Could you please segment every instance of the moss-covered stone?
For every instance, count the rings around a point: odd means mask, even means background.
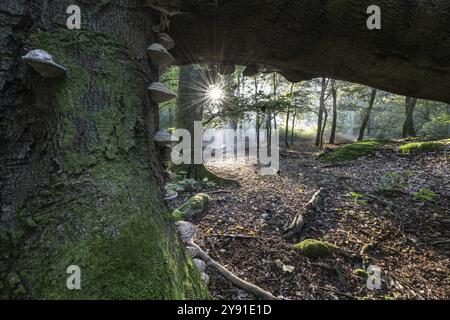
[[[444,148],[445,144],[443,141],[432,141],[428,142],[414,142],[405,144],[399,147],[400,152],[405,155],[410,155],[420,153],[433,152],[438,151]]]
[[[177,221],[186,220],[187,221],[191,219],[195,216],[202,213],[207,209],[207,205],[211,202],[211,198],[208,194],[201,193],[189,199],[183,206],[173,211],[173,215],[176,222]]]
[[[294,248],[301,251],[303,255],[307,257],[312,259],[325,258],[330,256],[333,252],[337,250],[336,246],[328,243],[313,239],[307,239],[295,245],[294,244]]]
[[[329,153],[323,155],[320,157],[326,161],[334,162],[355,160],[363,157],[368,156],[376,152],[380,148],[381,144],[379,141],[372,140],[370,141],[366,141],[349,144],[339,147]]]
[[[366,279],[370,276],[369,275],[366,270],[359,268],[360,269],[355,269],[353,272],[354,275],[361,278]]]

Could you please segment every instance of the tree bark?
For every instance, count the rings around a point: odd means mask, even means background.
[[[332,80],[331,85],[331,92],[333,101],[332,106],[333,104],[333,115],[331,132],[329,142],[331,144],[335,144],[336,137],[337,119],[337,90],[335,86],[335,80]]]
[[[359,134],[358,139],[358,141],[362,141],[364,139],[364,135],[366,130],[367,124],[369,120],[374,104],[377,92],[377,90],[376,89],[372,89],[371,95],[370,97],[368,109],[367,109],[365,114],[361,125]]]
[[[286,149],[289,149],[290,145],[289,144],[288,138],[289,134],[289,126],[290,112],[291,108],[288,108],[286,116],[285,134],[284,139]]]
[[[322,78],[321,83],[321,89],[319,101],[319,107],[318,122],[316,138],[316,142],[315,143],[317,147],[321,146],[322,131],[323,121],[323,117],[325,110],[326,106],[325,105],[325,96],[328,84],[327,80],[326,78]]]
[[[225,179],[217,176],[208,170],[203,164],[195,163],[194,155],[196,146],[195,141],[194,123],[197,121],[202,123],[203,117],[203,109],[207,99],[207,91],[210,86],[216,83],[218,77],[217,70],[208,66],[194,65],[180,66],[179,86],[177,106],[176,119],[178,129],[185,129],[189,131],[191,135],[191,164],[187,165],[181,165],[178,169],[186,171],[188,177],[198,180],[207,179],[219,184],[235,184],[236,182],[231,180]]]
[[[155,35],[148,31],[158,19],[153,13],[132,9],[138,4],[134,1],[97,1],[83,4],[83,30],[66,29],[66,9],[73,1],[2,0],[0,7],[1,32],[0,99],[0,206],[0,298],[67,299],[164,299],[203,298],[209,296],[179,241],[167,209],[161,198],[161,168],[151,138],[157,129],[157,106],[150,101],[147,88],[150,82],[158,79],[158,72],[150,67],[146,53],[147,46],[154,41]],[[70,69],[67,78],[45,79],[24,65],[20,57],[36,47],[48,51],[56,61]],[[67,269],[72,264],[81,268],[82,289],[73,291],[66,289]]]
[[[290,143],[292,147],[293,145],[293,141],[295,130],[295,122],[297,117],[298,109],[298,108],[295,104],[294,107],[294,113],[292,119],[291,134],[290,139]]]
[[[326,0],[322,1],[310,0],[273,1],[253,0],[244,1],[234,0],[219,0],[214,2],[207,0],[170,0],[172,5],[187,13],[174,16],[171,20],[170,33],[177,43],[175,54],[181,64],[192,63],[197,60],[203,63],[223,63],[239,65],[259,64],[277,67],[291,82],[320,77],[349,81],[407,96],[450,102],[450,91],[447,86],[450,81],[450,48],[448,44],[450,25],[450,2],[441,0],[415,1],[379,0],[376,4],[382,9],[382,30],[368,30],[366,25],[367,17],[366,10],[374,2],[370,0]]]
[[[417,98],[406,97],[405,100],[406,118],[403,126],[402,137],[402,138],[415,137],[416,133],[414,123],[414,114],[417,102]]]

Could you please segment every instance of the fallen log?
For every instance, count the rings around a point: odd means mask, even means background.
[[[198,257],[206,263],[208,267],[213,267],[234,285],[239,288],[253,295],[257,298],[263,300],[279,300],[270,293],[253,284],[241,279],[228,270],[223,266],[215,261],[207,254],[197,245],[193,243],[190,243],[189,246],[196,248],[198,251]]]
[[[289,226],[283,233],[283,238],[288,239],[295,237],[300,235],[306,223],[306,218],[305,218],[308,213],[312,211],[317,212],[321,211],[320,207],[320,203],[322,199],[323,188],[322,188],[316,192],[311,199],[305,206],[305,212],[297,214],[292,222]]]

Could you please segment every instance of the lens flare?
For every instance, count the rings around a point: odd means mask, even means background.
[[[224,90],[218,86],[212,86],[208,89],[207,93],[209,100],[214,103],[219,103],[224,99],[225,93],[224,95]]]

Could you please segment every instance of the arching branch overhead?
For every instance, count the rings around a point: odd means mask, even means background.
[[[368,30],[366,22],[369,15],[365,12],[374,1],[362,0],[278,0],[274,1],[252,0],[162,0],[151,2],[179,13],[171,15],[169,33],[177,43],[174,53],[180,64],[195,62],[248,65],[257,64],[270,65],[280,70],[289,80],[299,81],[313,77],[324,76],[360,83],[391,92],[421,98],[450,102],[450,2],[441,0],[419,1],[377,0],[382,12],[382,30]]]

